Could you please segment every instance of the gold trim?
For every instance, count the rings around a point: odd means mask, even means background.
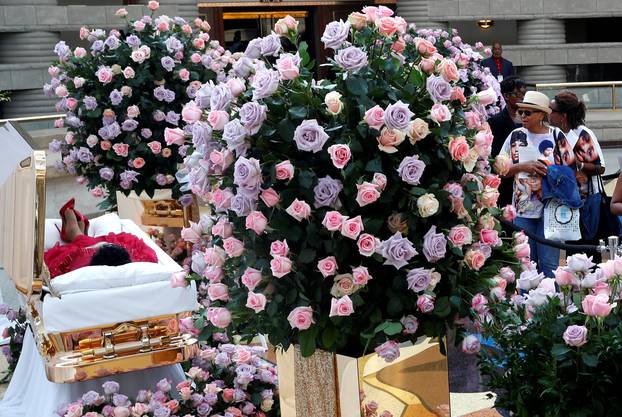
[[[47,270],[44,266],[45,219],[46,197],[46,156],[45,151],[39,150],[34,150],[35,183],[36,190],[35,209],[35,224],[34,273],[35,279],[43,276]]]
[[[273,12],[267,11],[259,11],[255,12],[247,11],[241,12],[223,12],[223,20],[234,20],[238,19],[243,20],[266,19],[279,19],[289,16],[296,18],[304,18],[308,17],[309,13],[308,11],[277,11]]]
[[[279,7],[306,6],[319,6],[342,5],[348,5],[357,4],[356,2],[344,0],[340,1],[331,0],[329,1],[297,1],[275,2],[276,3],[256,1],[242,2],[202,2],[198,4],[198,8],[215,8],[222,7],[226,8],[239,7],[241,8],[246,7],[274,8]],[[397,4],[397,0],[376,0],[373,4],[393,5]]]

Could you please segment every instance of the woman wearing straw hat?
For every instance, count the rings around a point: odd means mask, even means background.
[[[512,165],[505,177],[514,177],[513,204],[517,213],[514,223],[524,230],[535,234],[544,238],[543,205],[540,184],[547,171],[548,158],[540,152],[541,144],[544,149],[550,143],[555,143],[555,136],[561,132],[557,129],[548,127],[546,123],[551,112],[548,97],[540,92],[528,91],[525,95],[523,101],[517,104],[518,108],[517,113],[521,118],[522,126],[512,131],[505,141],[501,152],[509,156],[512,161]],[[559,266],[559,249],[537,243],[530,239],[530,257],[538,266],[538,270],[549,277],[553,277],[553,271]]]

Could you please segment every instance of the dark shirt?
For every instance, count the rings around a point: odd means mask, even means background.
[[[522,126],[513,121],[506,106],[502,111],[491,117],[488,120],[493,136],[492,150],[491,153],[492,157],[496,157],[500,152],[503,145],[506,139],[513,130]],[[511,178],[502,178],[501,184],[499,189],[500,196],[497,204],[501,207],[512,203],[513,181]]]
[[[512,62],[504,58],[500,58],[501,60],[501,71],[499,71],[497,62],[496,62],[494,57],[490,57],[485,59],[481,62],[482,66],[489,68],[492,75],[496,77],[499,75],[506,77],[514,75],[515,71]]]

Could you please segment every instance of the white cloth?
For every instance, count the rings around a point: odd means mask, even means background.
[[[120,385],[120,392],[131,397],[135,397],[140,389],[153,389],[156,383],[165,377],[171,380],[174,386],[185,378],[181,365],[172,365],[95,379],[87,381],[68,384],[58,384],[47,381],[42,360],[36,348],[32,334],[29,329],[25,335],[23,348],[15,372],[0,404],[0,417],[58,417],[55,411],[61,404],[75,401],[88,391],[93,390],[103,394],[102,384],[107,381],[117,381]]]

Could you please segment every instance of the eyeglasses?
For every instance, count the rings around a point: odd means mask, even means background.
[[[517,110],[517,114],[522,117],[524,116],[528,117],[537,112],[533,111],[527,110]]]

